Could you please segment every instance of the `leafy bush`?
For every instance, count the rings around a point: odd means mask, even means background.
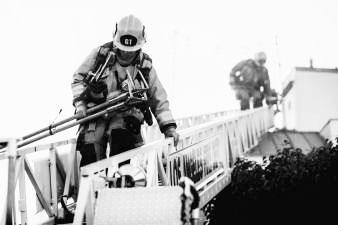
[[[335,212],[338,196],[338,147],[327,141],[325,145],[317,149],[313,149],[309,154],[304,155],[300,149],[286,148],[276,154],[263,158],[263,164],[259,164],[255,162],[244,159],[237,159],[231,177],[231,182],[212,203],[215,205],[213,212],[209,212],[210,217],[209,224],[218,224],[226,222],[233,222],[237,224],[271,224],[282,223],[286,224],[316,222],[323,224],[324,221],[335,220]]]

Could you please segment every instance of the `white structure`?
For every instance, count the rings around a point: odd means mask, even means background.
[[[330,118],[338,118],[338,73],[338,69],[327,69],[308,67],[295,67],[283,84],[283,117],[285,128],[300,131],[320,131]]]
[[[330,119],[321,130],[320,132],[321,136],[325,138],[330,140],[331,141],[335,144],[338,144],[337,140],[336,139],[338,136],[338,118],[333,118],[335,119]]]

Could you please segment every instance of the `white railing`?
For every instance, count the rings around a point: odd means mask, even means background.
[[[81,168],[81,180],[76,212],[74,220],[74,224],[81,224],[85,214],[87,224],[93,224],[95,215],[95,192],[98,190],[96,185],[101,176],[104,176],[107,169],[114,171],[118,170],[118,164],[129,159],[132,165],[144,168],[146,172],[147,182],[147,186],[159,186],[158,177],[164,185],[177,185],[180,177],[186,176],[192,179],[195,183],[201,197],[200,207],[202,207],[229,183],[230,179],[230,172],[236,157],[242,156],[245,151],[256,145],[260,136],[273,126],[272,113],[269,109],[264,108],[251,111],[243,112],[236,116],[220,117],[216,120],[186,129],[180,131],[181,139],[176,149],[172,147],[172,140],[159,140],[141,147],[89,165],[85,167]],[[111,203],[112,211],[115,204]]]
[[[28,224],[28,210],[27,206],[34,207],[33,211],[39,211],[43,210],[47,215],[48,221],[52,223],[57,215],[62,216],[63,211],[58,209],[60,195],[68,195],[71,190],[75,196],[76,195],[78,186],[79,170],[77,162],[77,155],[75,149],[75,139],[68,140],[29,148],[19,149],[15,150],[15,157],[13,161],[15,170],[8,170],[8,178],[14,186],[9,189],[14,190],[19,179],[19,197],[15,196],[17,199],[18,205],[12,204],[11,211],[15,222],[18,210],[20,214],[20,224]],[[60,154],[58,148],[71,145],[69,150]],[[6,154],[0,154],[0,161],[9,157]],[[26,182],[27,176],[30,181],[29,186]],[[36,203],[30,202],[28,203],[28,199],[31,200],[36,201]],[[32,189],[27,190],[31,185]],[[37,208],[33,206],[38,205]],[[7,206],[7,211],[9,210]]]
[[[193,127],[201,124],[209,122],[217,118],[233,115],[240,113],[240,111],[238,110],[229,110],[227,111],[223,111],[207,114],[203,114],[194,116],[184,117],[176,119],[177,129],[179,130],[183,130],[187,128]],[[157,124],[155,119],[153,119],[154,123],[152,126],[143,125],[142,129],[144,138],[146,143],[150,143],[158,140],[163,139],[163,135],[160,131]]]
[[[47,213],[50,223],[56,218],[62,216],[62,211],[58,206],[61,195],[68,195],[73,194],[74,200],[78,198],[74,224],[80,224],[85,213],[88,225],[93,220],[95,196],[94,192],[100,185],[101,175],[105,173],[106,169],[112,173],[118,169],[118,163],[129,160],[132,165],[141,166],[146,172],[147,186],[155,186],[159,184],[159,179],[163,185],[176,185],[180,176],[188,176],[194,181],[201,196],[201,202],[202,206],[218,193],[229,181],[231,168],[236,158],[242,156],[244,152],[256,145],[260,136],[273,126],[273,112],[267,108],[261,108],[250,111],[246,111],[233,115],[213,117],[215,119],[178,131],[181,138],[176,149],[172,145],[172,140],[159,140],[145,145],[141,147],[100,161],[81,168],[81,178],[78,177],[77,155],[75,149],[75,139],[29,148],[17,150],[15,159],[11,160],[15,170],[10,172],[8,184],[14,186],[7,193],[12,194],[11,190],[15,190],[17,180],[19,179],[19,191],[18,206],[8,204],[1,215],[16,215],[17,207],[21,215],[21,224],[28,223],[27,214],[26,183],[23,174],[26,173],[32,183],[42,209]],[[34,161],[35,171],[28,159],[29,153],[38,152],[47,152],[46,156]],[[10,154],[0,154],[0,159],[10,159]],[[68,146],[68,151],[59,151],[63,146]],[[38,179],[42,177],[46,179]]]

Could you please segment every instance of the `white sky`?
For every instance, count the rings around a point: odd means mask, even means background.
[[[268,57],[267,66],[273,86],[280,92],[281,82],[294,66],[309,66],[309,58],[313,58],[315,67],[333,68],[337,66],[338,52],[338,0],[283,0],[279,1],[267,0],[229,0],[187,1],[181,0],[159,1],[135,0],[123,1],[101,0],[79,0],[75,1],[65,0],[1,0],[0,5],[0,60],[1,64],[0,111],[0,137],[21,136],[46,126],[51,123],[61,107],[63,111],[59,119],[71,116],[73,111],[70,85],[73,73],[93,48],[111,40],[115,23],[122,17],[131,13],[140,18],[146,27],[147,41],[144,49],[153,59],[153,63],[163,84],[167,90],[174,115],[179,117],[223,110],[238,108],[238,104],[228,84],[229,71],[240,60],[250,58],[258,50],[266,51]]]

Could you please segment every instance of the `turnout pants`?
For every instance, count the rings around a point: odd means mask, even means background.
[[[106,158],[107,141],[107,137],[105,134],[107,124],[106,120],[102,118],[99,118],[96,120],[80,126],[80,129],[77,141],[77,149],[81,155],[80,167],[84,166],[102,159]]]
[[[77,150],[80,151],[81,156],[80,167],[84,166],[91,163],[101,160],[107,157],[107,145],[109,142],[109,156],[115,155],[143,145],[143,140],[141,134],[139,133],[136,134],[125,128],[119,128],[108,126],[111,121],[101,118],[100,118],[94,122],[90,122],[81,126],[79,134],[77,141]]]
[[[262,102],[264,98],[264,94],[258,90],[256,90],[252,88],[241,87],[237,87],[234,89],[236,94],[236,99],[240,100],[240,106],[241,110],[245,110],[250,109],[250,100],[252,97],[253,101],[253,108],[261,107],[263,104]]]

